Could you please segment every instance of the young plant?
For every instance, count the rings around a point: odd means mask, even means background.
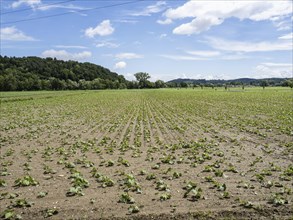
[[[24,176],[23,178],[19,178],[16,180],[15,181],[15,186],[19,186],[17,187],[24,186],[35,186],[39,184],[34,178],[28,175]]]
[[[129,213],[138,213],[140,210],[138,206],[136,205],[130,205],[128,209]]]
[[[31,207],[33,204],[33,202],[29,202],[25,199],[19,199],[17,200],[13,203],[12,204],[13,207],[21,208],[26,207]]]
[[[191,200],[194,201],[198,200],[204,197],[202,195],[202,190],[201,188],[197,188],[197,184],[193,182],[189,181],[187,185],[184,187],[182,188],[186,190],[186,192],[185,192],[183,197],[186,198],[191,194]]]
[[[6,181],[2,179],[0,179],[0,187],[4,187],[7,186]]]
[[[164,193],[160,195],[160,199],[161,201],[165,201],[171,199],[171,194],[169,193]]]
[[[58,213],[58,212],[57,208],[53,207],[55,208],[50,208],[43,211],[44,217],[45,218],[51,217],[51,216],[59,214]]]
[[[128,192],[124,192],[126,193],[122,193],[120,196],[119,201],[121,203],[131,204],[134,204],[135,202],[134,198],[129,195]]]

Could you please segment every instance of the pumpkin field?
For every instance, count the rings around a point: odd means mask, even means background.
[[[293,216],[292,202],[293,198],[293,89],[276,87],[258,88],[248,88],[230,88],[227,92],[224,88],[114,90],[90,91],[1,92],[0,159],[0,217],[4,219],[196,219],[289,219]]]

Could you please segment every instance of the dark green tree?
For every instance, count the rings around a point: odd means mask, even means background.
[[[260,81],[260,86],[263,87],[264,90],[266,86],[267,87],[269,84],[267,80],[264,80]]]
[[[151,77],[148,73],[142,72],[137,72],[139,73],[135,73],[134,76],[135,76],[137,81],[138,81],[139,88],[147,88],[149,80],[148,82],[148,79],[152,78]]]

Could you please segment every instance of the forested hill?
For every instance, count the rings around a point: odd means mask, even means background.
[[[110,88],[114,89],[119,88],[125,88],[127,82],[123,76],[113,72],[101,66],[86,62],[82,63],[75,61],[66,61],[50,58],[28,57],[19,58],[15,57],[0,56],[0,91],[27,90],[37,90],[71,89],[105,89]]]
[[[170,84],[179,84],[186,85],[184,84],[202,85],[206,86],[213,85],[217,86],[222,85],[249,85],[258,86],[264,83],[265,83],[272,86],[280,86],[287,83],[293,79],[285,78],[271,78],[259,79],[247,78],[243,78],[228,80],[216,80],[196,79],[187,79],[177,78],[179,79],[175,79],[168,82]]]

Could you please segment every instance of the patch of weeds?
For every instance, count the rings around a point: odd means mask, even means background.
[[[222,193],[221,192],[221,197],[219,198],[224,199],[229,199],[230,197],[230,196],[229,192],[225,191]]]
[[[114,182],[112,179],[105,175],[101,175],[98,179],[97,177],[97,181],[103,184],[102,185],[103,188],[110,187],[114,186],[115,183]]]
[[[18,214],[17,215],[13,209],[7,209],[5,210],[1,213],[1,218],[5,219],[6,220],[14,219],[19,220],[23,218]]]
[[[207,165],[203,168],[205,169],[201,172],[210,172],[214,171],[214,168],[212,166],[208,165]]]
[[[262,185],[262,187],[269,188],[270,188],[275,185],[274,184],[274,183],[270,181],[266,181],[268,182],[263,182]]]
[[[55,208],[49,208],[43,211],[43,215],[45,219],[46,218],[50,217],[54,215],[57,215],[58,213],[58,212],[57,208],[53,207]]]
[[[214,173],[216,177],[223,177],[223,171],[219,170],[221,169],[218,169],[214,170]]]
[[[280,206],[286,204],[288,204],[288,200],[279,194],[274,194],[270,197],[269,202],[269,203],[273,204],[275,206]]]
[[[26,207],[30,207],[34,204],[33,202],[29,202],[25,199],[18,199],[11,204],[13,208],[14,207],[21,208]]]
[[[151,173],[146,176],[146,180],[151,180],[156,179],[156,175],[153,173]]]
[[[43,170],[44,170],[43,174],[54,174],[58,172],[52,169],[52,168],[47,165],[44,165]]]
[[[139,173],[139,175],[146,175],[148,173],[144,170],[140,170]]]
[[[6,192],[2,192],[4,193],[0,193],[0,200],[6,199],[6,196],[9,194]]]
[[[136,205],[130,205],[128,209],[128,212],[132,214],[133,213],[138,213],[140,210],[138,206]]]
[[[30,171],[32,169],[30,165],[28,164],[30,163],[24,163],[23,165],[23,169],[26,171]]]
[[[24,176],[23,178],[19,178],[16,180],[15,181],[15,186],[20,187],[31,186],[35,186],[39,184],[38,181],[37,181],[32,177],[28,175]]]
[[[7,186],[6,181],[2,179],[0,179],[0,187],[4,187]]]
[[[152,169],[156,170],[160,169],[160,164],[156,164],[150,168],[152,168]]]
[[[240,201],[240,206],[245,207],[243,208],[248,208],[249,209],[254,208],[254,204],[252,202],[248,201]]]
[[[86,180],[79,172],[75,172],[77,173],[72,174],[70,178],[72,179],[71,182],[72,183],[74,187],[78,187],[85,188],[89,187],[89,183],[88,180]]]
[[[106,162],[105,166],[108,167],[114,166],[114,161],[112,160],[110,160]]]
[[[187,191],[185,192],[183,197],[185,198],[190,197],[191,202],[192,201],[195,201],[204,197],[202,195],[202,190],[201,188],[197,188],[197,184],[193,182],[189,181],[186,186],[182,187]]]
[[[289,165],[287,169],[283,171],[283,173],[280,177],[280,179],[287,181],[291,181],[292,180],[293,172],[293,165]]]
[[[182,176],[182,173],[176,172],[177,171],[173,172],[172,178],[175,179],[176,179]]]
[[[75,168],[76,164],[75,166],[75,163],[71,162],[65,162],[65,167],[68,168]]]
[[[9,173],[7,168],[5,167],[4,167],[1,172],[0,175],[1,176],[7,176],[12,174],[10,173]]]
[[[9,193],[7,198],[10,199],[14,199],[18,197],[20,195],[16,193]]]
[[[162,158],[161,159],[162,164],[163,163],[166,163],[172,165],[176,162],[175,161],[176,157],[173,155],[169,154],[169,155]]]
[[[134,198],[129,195],[128,192],[124,192],[126,193],[122,193],[120,196],[119,201],[121,203],[131,204],[134,204],[135,202]]]
[[[171,199],[171,194],[169,193],[164,193],[160,195],[160,201],[165,201]]]
[[[203,178],[206,180],[204,181],[209,182],[215,182],[215,181],[211,176],[207,176]]]
[[[135,178],[132,174],[126,174],[124,179],[122,181],[120,185],[121,185],[125,186],[125,190],[137,191],[135,192],[140,193],[143,191],[141,191],[141,187]]]
[[[125,167],[129,167],[130,165],[129,161],[126,160],[121,157],[118,158],[118,163],[124,165]]]
[[[46,196],[47,194],[48,196],[48,192],[39,192],[37,196],[37,198],[42,198]]]
[[[170,191],[169,186],[162,180],[158,180],[156,183],[156,189],[160,191]]]
[[[76,196],[74,195],[82,196],[85,194],[82,192],[82,188],[80,187],[70,187],[70,189],[66,192],[66,196],[69,197]]]

